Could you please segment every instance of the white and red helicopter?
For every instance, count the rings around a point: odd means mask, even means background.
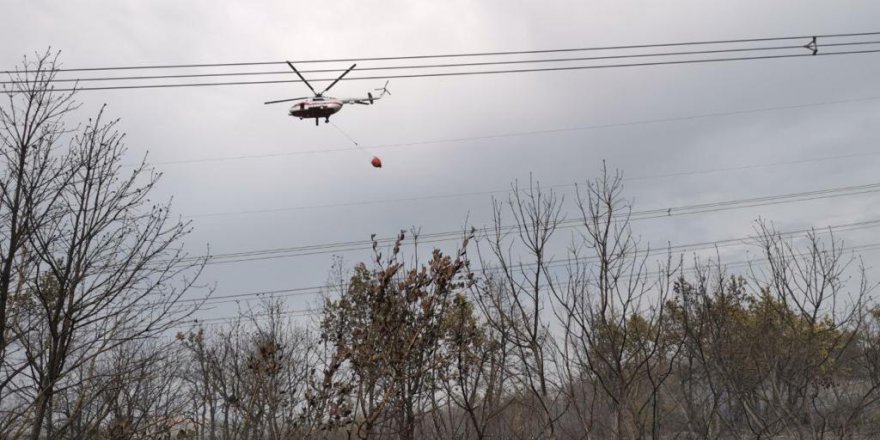
[[[294,104],[289,110],[289,115],[302,119],[307,118],[314,118],[317,126],[322,117],[328,124],[330,116],[340,111],[344,104],[353,104],[370,105],[385,95],[390,93],[387,89],[388,81],[382,88],[374,89],[382,92],[378,96],[374,96],[369,91],[366,98],[354,98],[340,99],[323,96],[327,91],[352,70],[357,66],[354,64],[343,73],[320,93],[316,92],[310,84],[300,73],[291,62],[287,61],[289,66],[315,95],[311,98],[303,97],[270,101],[263,104],[270,104],[293,101],[301,101]]]

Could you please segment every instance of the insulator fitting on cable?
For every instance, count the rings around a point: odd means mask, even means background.
[[[806,45],[802,46],[805,48],[812,51],[812,55],[817,55],[818,51],[817,37],[813,35],[811,42]]]

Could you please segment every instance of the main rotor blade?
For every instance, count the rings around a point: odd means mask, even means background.
[[[300,98],[296,98],[277,100],[265,102],[263,103],[266,104],[271,104],[284,102],[293,101],[304,99],[309,99],[309,97],[298,97]]]
[[[287,61],[286,62],[305,84],[314,94],[318,95],[310,84],[300,73],[294,66],[291,62]]]
[[[326,88],[321,92],[321,95],[326,92],[332,87],[347,74],[353,69],[357,66],[354,63],[350,68],[343,73]]]

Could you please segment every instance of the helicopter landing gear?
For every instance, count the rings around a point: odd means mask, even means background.
[[[319,118],[315,118],[316,122],[316,126],[320,125],[319,124]]]
[[[325,118],[325,124],[328,123],[329,123],[329,117]]]

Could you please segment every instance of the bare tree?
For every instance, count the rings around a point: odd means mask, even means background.
[[[191,407],[189,411],[199,438],[212,439],[254,439],[258,438],[279,439],[303,436],[303,429],[299,426],[301,410],[305,404],[306,384],[310,370],[316,365],[315,341],[308,330],[293,323],[281,300],[265,298],[258,307],[242,310],[236,320],[220,327],[195,329],[187,334],[179,333],[178,338],[188,355],[188,367],[185,375],[190,387]]]
[[[522,189],[515,183],[507,203],[493,201],[494,227],[484,241],[491,252],[491,259],[480,258],[484,269],[482,289],[476,296],[484,317],[498,334],[502,344],[509,344],[513,361],[507,363],[510,379],[516,380],[524,395],[512,409],[521,408],[522,418],[529,419],[528,423],[513,422],[512,426],[519,431],[513,435],[528,437],[557,438],[556,423],[566,410],[566,402],[561,397],[555,369],[555,340],[549,328],[549,293],[553,288],[555,281],[548,268],[552,261],[549,249],[552,238],[562,218],[562,200],[551,191],[542,191],[540,184],[530,181],[528,188]],[[504,225],[505,212],[513,219],[512,225]],[[528,426],[535,421],[537,426]],[[540,415],[536,421],[534,415]]]
[[[52,217],[51,208],[60,196],[60,188],[70,177],[57,175],[59,160],[56,153],[62,138],[70,132],[64,123],[65,118],[79,106],[73,99],[73,93],[52,93],[51,82],[55,76],[55,56],[47,52],[32,60],[25,58],[22,68],[9,75],[12,83],[1,86],[5,101],[0,108],[0,154],[3,164],[0,180],[0,274],[0,365],[2,372],[0,379],[0,398],[7,385],[27,366],[20,353],[10,353],[10,344],[16,340],[11,327],[22,324],[17,316],[23,307],[15,307],[28,301],[22,286],[32,278],[37,254],[28,250],[29,238]]]
[[[115,348],[100,360],[90,363],[72,374],[75,378],[72,383],[83,381],[82,386],[69,387],[56,391],[56,411],[66,419],[71,421],[61,437],[69,439],[86,439],[99,437],[135,439],[158,438],[172,438],[186,431],[186,423],[181,417],[187,404],[183,393],[179,392],[182,382],[178,370],[178,356],[180,352],[168,343],[152,339],[142,339],[131,341]]]
[[[30,439],[53,438],[68,428],[72,419],[57,419],[53,400],[60,384],[85,365],[128,341],[158,336],[193,311],[193,307],[182,307],[177,300],[194,284],[204,260],[187,258],[181,251],[182,240],[190,230],[188,224],[170,219],[169,204],[155,204],[147,198],[160,175],[149,171],[143,162],[128,172],[121,170],[125,149],[122,136],[116,129],[117,121],[103,122],[103,110],[75,131],[66,130],[63,119],[76,107],[71,95],[53,92],[51,82],[56,70],[56,61],[48,52],[19,71],[11,90],[7,90],[9,105],[0,112],[7,178],[1,190],[8,211],[7,235],[2,243],[4,258],[0,264],[0,306],[3,310],[3,343],[5,372],[3,383],[12,383],[14,374],[25,370],[28,377],[17,384],[17,399],[24,399]],[[8,359],[11,340],[16,344],[14,360]],[[15,297],[20,307],[8,308],[10,297]],[[17,311],[11,320],[8,311]]]
[[[565,288],[554,288],[553,293],[558,302],[556,313],[563,325],[565,345],[562,350],[570,386],[587,390],[592,400],[600,394],[610,414],[611,425],[605,427],[607,437],[630,439],[659,436],[660,391],[671,372],[671,361],[677,355],[679,343],[665,331],[667,318],[665,304],[672,286],[669,259],[659,262],[655,278],[648,272],[650,251],[642,248],[630,228],[630,207],[621,198],[622,178],[619,172],[610,176],[603,166],[603,174],[587,185],[584,194],[579,189],[578,200],[582,223],[582,241],[572,245]],[[573,394],[573,405],[585,432],[589,433],[596,429],[596,401],[579,402]]]

